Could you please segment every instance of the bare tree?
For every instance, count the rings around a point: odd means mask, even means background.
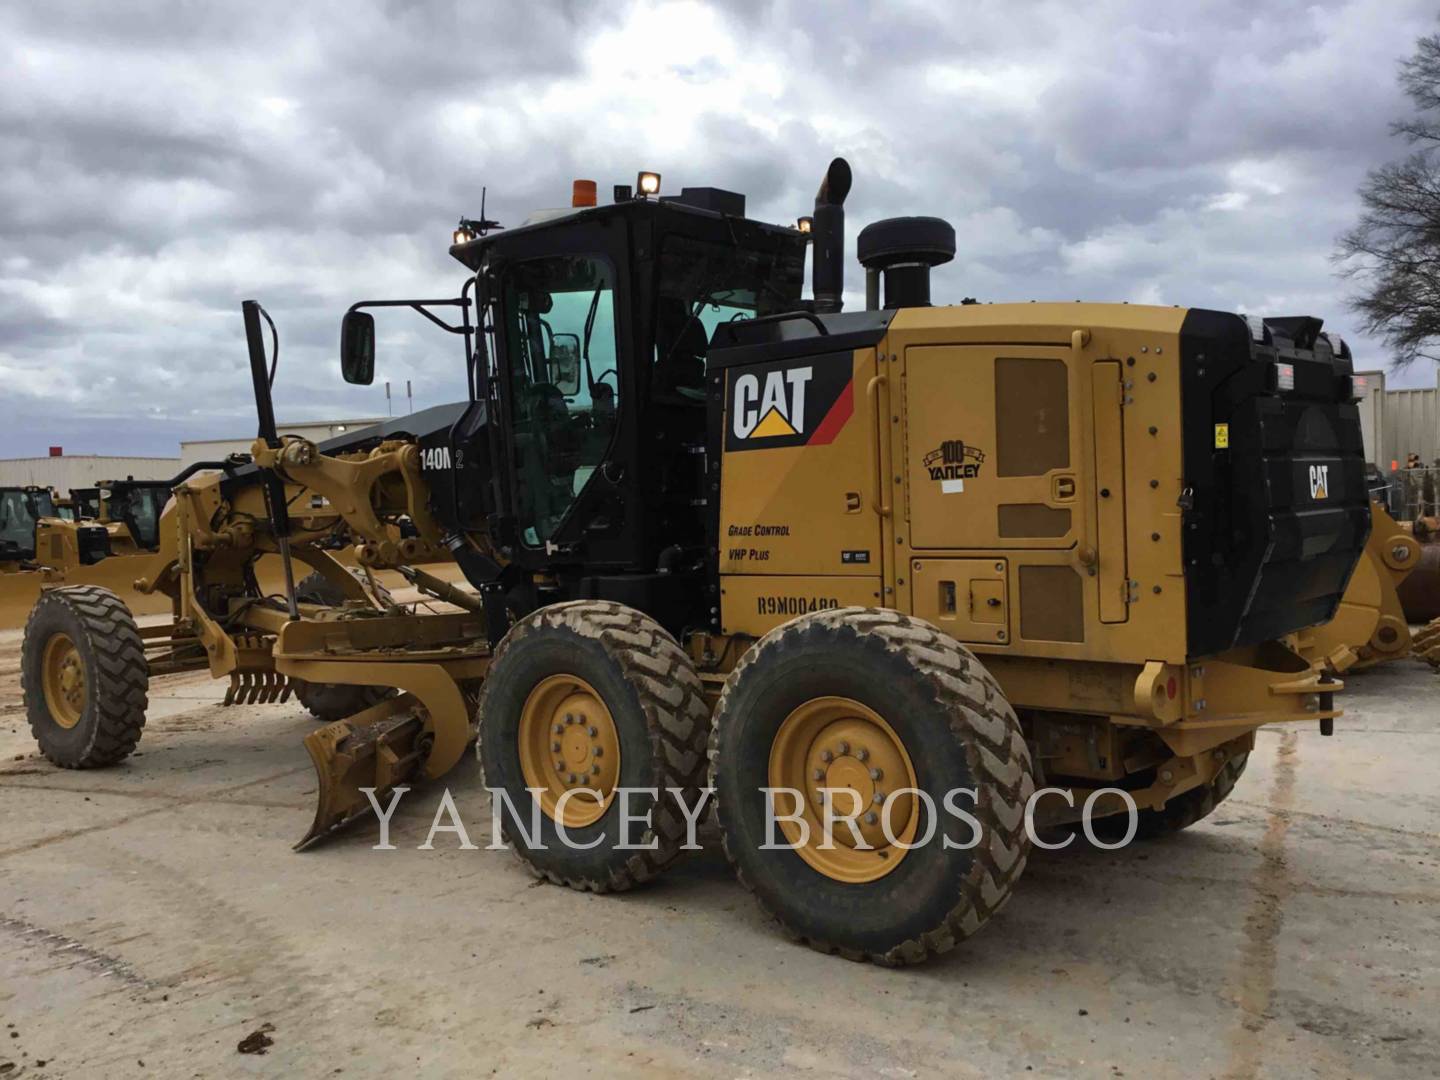
[[[1415,147],[1406,157],[1371,171],[1359,191],[1364,210],[1357,225],[1339,238],[1337,256],[1344,275],[1356,281],[1362,290],[1351,299],[1368,332],[1382,338],[1394,352],[1396,367],[1404,367],[1420,357],[1440,361],[1440,33],[1420,38],[1415,54],[1402,64],[1399,82],[1417,108],[1414,117],[1392,123],[1391,130]]]

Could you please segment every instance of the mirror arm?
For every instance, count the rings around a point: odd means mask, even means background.
[[[446,331],[457,334],[468,333],[465,325],[455,326],[446,322],[427,309],[433,307],[458,307],[465,308],[469,302],[465,296],[446,299],[414,299],[362,301],[352,305],[348,311],[355,311],[367,308],[398,307],[407,307],[416,311]]]

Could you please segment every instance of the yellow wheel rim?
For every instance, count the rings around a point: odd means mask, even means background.
[[[875,881],[895,869],[913,841],[919,825],[919,799],[911,792],[890,798],[889,821],[894,844],[885,835],[882,818],[885,799],[893,792],[917,787],[913,765],[902,740],[878,713],[857,701],[842,697],[819,697],[803,703],[783,721],[772,742],[767,778],[771,788],[787,788],[801,793],[799,812],[808,828],[807,840],[796,823],[783,820],[783,816],[795,812],[793,797],[778,791],[773,796],[781,830],[800,856],[815,870],[839,882],[858,883]],[[827,844],[823,799],[831,798],[835,822]],[[852,815],[861,843],[842,819]]]
[[[83,658],[70,637],[60,632],[50,637],[46,644],[42,658],[42,680],[47,710],[58,725],[66,729],[74,728],[80,721],[86,705],[86,676]]]
[[[544,813],[567,828],[581,828],[601,819],[613,800],[620,773],[620,750],[618,732],[608,707],[590,684],[574,675],[562,674],[546,678],[532,689],[522,709],[518,734],[520,764],[527,788],[541,789],[540,800]],[[561,814],[560,799],[567,792],[576,792],[566,800]]]

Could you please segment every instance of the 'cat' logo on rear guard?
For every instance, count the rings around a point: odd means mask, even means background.
[[[1311,465],[1309,469],[1309,482],[1311,498],[1315,500],[1328,499],[1328,465]]]

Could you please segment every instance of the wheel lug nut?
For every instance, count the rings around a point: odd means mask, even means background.
[[[593,750],[593,756],[597,758],[603,756],[603,747],[595,747]]]
[[[562,734],[564,730],[564,725],[558,723],[553,726],[554,733],[558,734]]]
[[[576,774],[572,773],[568,775],[568,782],[573,784],[578,782],[579,778]]]
[[[877,805],[881,805],[884,803],[885,797],[884,793],[880,791],[876,791],[872,798],[872,802]]]
[[[556,768],[557,774],[564,775],[565,771],[565,767],[563,761],[556,761]]]
[[[597,736],[598,732],[598,728],[592,725],[587,728],[587,732],[589,736],[593,738]]]
[[[832,761],[834,756],[830,750],[826,749],[821,752],[820,756],[822,761],[828,763]]]
[[[561,749],[561,744],[557,741],[551,743],[551,748],[553,752],[559,752]]]
[[[875,812],[871,811],[866,813],[863,820],[866,824],[873,825],[879,820]]]
[[[591,770],[591,774],[600,774],[600,768],[599,764],[593,764]]]
[[[877,781],[883,778],[883,771],[878,768],[872,768],[869,774],[871,779]]]
[[[838,745],[838,753],[841,755],[845,755],[849,753],[850,749],[850,744],[846,741],[842,740]]]
[[[870,755],[867,749],[862,748],[857,751],[856,757],[859,761],[864,762],[868,760]]]
[[[576,723],[576,719],[573,714],[567,713],[564,718],[564,720],[567,725]]]
[[[825,773],[822,769],[816,768],[812,771],[812,779],[819,781],[824,778]]]

